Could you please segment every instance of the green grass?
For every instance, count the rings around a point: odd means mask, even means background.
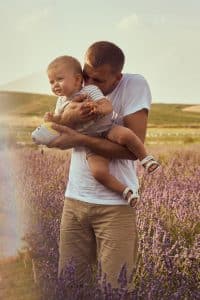
[[[0,261],[0,299],[5,300],[36,300],[40,299],[40,294],[38,289],[34,282],[33,278],[31,261],[28,261],[25,265],[22,259],[19,258],[15,260],[10,259],[6,261]]]
[[[15,116],[42,116],[47,111],[53,110],[56,101],[56,97],[52,96],[36,94],[15,92],[0,92],[0,109],[1,113],[3,113]],[[176,104],[165,104],[153,103],[151,111],[149,117],[149,127],[174,127],[195,126],[200,127],[200,114],[193,112],[182,111],[183,108],[191,106],[190,105]]]
[[[148,129],[146,142],[149,144],[159,143],[158,144],[170,143],[187,144],[200,142],[200,114],[196,112],[183,111],[183,109],[191,105],[175,104],[162,104],[156,103],[152,105],[149,116]],[[0,114],[12,118],[12,121],[0,121],[1,128],[8,126],[7,130],[11,136],[19,142],[31,143],[30,133],[42,122],[42,118],[46,111],[53,111],[54,107],[55,107],[56,97],[45,95],[14,92],[0,92]],[[35,117],[41,117],[40,118],[35,121]],[[1,135],[0,140],[2,140]]]
[[[194,112],[182,111],[184,110],[181,110],[192,105],[174,104],[153,104],[150,112],[149,119],[149,126],[152,127],[158,127],[156,126],[163,127],[200,127],[200,114]]]
[[[200,143],[200,128],[153,128],[149,127],[147,131],[146,144],[150,144],[148,145],[155,144],[187,144]],[[33,147],[33,145],[31,139],[31,132],[33,131],[34,127],[29,127],[23,128],[17,127],[12,131],[11,136],[15,136],[15,140],[20,143],[32,144]]]
[[[52,96],[36,94],[27,93],[15,92],[0,92],[0,112],[6,114],[16,116],[41,116],[47,111],[51,111],[54,107],[56,101],[56,97]]]
[[[200,128],[189,128],[191,127],[185,128],[179,127],[171,128],[149,127],[147,131],[146,143],[151,144],[164,144],[168,143],[183,144],[200,143]]]

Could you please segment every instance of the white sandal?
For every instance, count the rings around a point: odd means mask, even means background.
[[[135,191],[134,189],[134,191],[128,187],[127,186],[124,190],[122,196],[123,194],[123,198],[125,201],[126,199],[128,203],[132,208],[136,208],[135,207],[137,203],[137,199],[138,201],[139,197],[138,191]],[[131,194],[128,198],[128,194],[130,192]]]
[[[148,174],[152,174],[158,170],[159,168],[160,170],[160,166],[159,162],[156,161],[153,156],[149,155],[147,156],[142,160],[140,162],[143,167],[144,167]],[[151,172],[150,167],[152,166],[155,165],[155,167]]]

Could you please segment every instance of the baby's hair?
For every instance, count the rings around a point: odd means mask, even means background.
[[[48,65],[47,70],[48,71],[53,68],[57,67],[58,65],[62,64],[66,65],[66,68],[68,68],[74,71],[75,74],[81,74],[82,76],[82,70],[80,62],[75,58],[74,57],[65,55],[66,56],[60,56],[56,58]]]
[[[85,55],[86,61],[88,60],[89,63],[95,68],[96,68],[105,64],[106,64],[110,65],[113,72],[121,72],[123,68],[125,60],[125,57],[123,52],[119,47],[112,43],[107,41],[98,41],[100,42],[96,42],[89,47]]]

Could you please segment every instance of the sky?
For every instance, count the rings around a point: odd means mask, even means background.
[[[45,72],[49,62],[57,56],[66,54],[74,56],[82,62],[84,54],[89,45],[98,40],[107,40],[113,42],[123,49],[126,57],[124,72],[142,74],[147,80],[150,86],[154,102],[163,102],[200,104],[200,0],[123,0],[111,0],[103,2],[98,0],[73,1],[65,0],[8,0],[0,2],[0,35],[1,39],[0,56],[0,86],[19,79],[35,75],[39,81],[41,75],[46,81],[45,91],[50,93]],[[40,84],[35,92],[40,92]]]

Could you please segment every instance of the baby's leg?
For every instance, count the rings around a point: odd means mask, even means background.
[[[160,165],[152,156],[148,156],[145,148],[143,143],[142,142],[133,131],[128,128],[121,126],[115,126],[108,132],[107,137],[108,139],[114,142],[127,147],[141,162],[144,167],[147,171],[148,173],[152,173],[160,167]]]
[[[57,131],[51,128],[51,122],[46,122],[42,124],[33,131],[31,135],[32,136],[32,140],[37,144],[48,145],[55,139],[60,136],[60,133]]]
[[[125,146],[140,160],[141,160],[147,156],[147,153],[145,148],[142,142],[133,131],[128,128],[121,126],[115,126],[108,132],[107,137],[109,140],[119,144]]]
[[[123,184],[110,174],[109,169],[109,160],[103,157],[92,153],[92,154],[87,157],[89,167],[95,179],[102,184],[113,191],[122,195],[124,193],[123,192],[127,186]]]

